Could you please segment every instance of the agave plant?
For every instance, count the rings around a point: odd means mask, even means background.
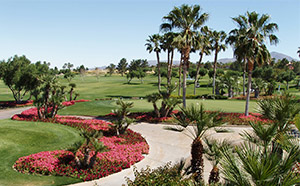
[[[184,131],[184,128],[188,130],[193,141],[191,147],[191,157],[192,155],[191,164],[191,172],[194,179],[198,183],[202,181],[203,177],[203,171],[204,167],[203,160],[204,149],[203,144],[201,139],[207,130],[214,127],[222,125],[222,120],[218,116],[218,112],[206,112],[204,108],[203,103],[199,106],[192,105],[186,108],[181,108],[181,112],[178,117],[173,116],[179,126],[175,128],[176,127],[172,127],[166,128],[170,130],[180,131]],[[191,125],[192,129],[187,127]]]

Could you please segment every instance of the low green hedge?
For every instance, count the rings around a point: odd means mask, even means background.
[[[186,99],[210,99],[225,100],[229,98],[226,96],[220,95],[204,94],[202,95],[186,95]],[[182,99],[182,96],[175,95],[171,95],[170,97],[180,99]]]

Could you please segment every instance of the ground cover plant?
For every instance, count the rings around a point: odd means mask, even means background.
[[[13,120],[40,121],[57,123],[77,128],[81,130],[81,134],[85,140],[84,142],[77,142],[74,144],[67,150],[44,151],[19,158],[14,165],[14,168],[18,171],[23,173],[66,176],[80,179],[85,181],[100,178],[122,170],[143,159],[143,154],[148,154],[149,147],[145,139],[141,137],[141,135],[130,130],[123,131],[116,136],[111,134],[115,134],[114,128],[112,123],[100,120],[93,119],[87,120],[80,118],[69,116],[70,117],[57,115],[53,118],[41,119],[38,116],[37,108],[32,108],[12,117]],[[62,103],[66,105],[74,104],[75,101]],[[105,136],[101,135],[105,132]]]

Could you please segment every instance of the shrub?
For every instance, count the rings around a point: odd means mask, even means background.
[[[193,183],[191,179],[183,179],[181,172],[182,169],[181,164],[177,164],[172,166],[170,162],[165,165],[161,166],[156,169],[151,170],[149,167],[140,171],[137,170],[135,166],[134,170],[135,180],[133,180],[133,181],[128,178],[126,178],[126,179],[128,186],[143,186],[147,185],[156,186],[167,185],[171,186],[173,185],[180,186],[189,185],[189,183]]]

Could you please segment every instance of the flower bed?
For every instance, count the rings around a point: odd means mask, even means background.
[[[106,147],[108,151],[99,153],[98,152],[95,164],[91,169],[77,169],[75,161],[75,155],[71,152],[64,150],[46,151],[19,158],[14,165],[14,168],[18,171],[24,173],[65,176],[79,178],[85,181],[96,179],[118,172],[125,168],[129,168],[133,164],[140,161],[144,158],[143,154],[148,154],[149,150],[149,147],[145,139],[139,134],[128,129],[124,134],[118,136],[104,136],[99,139]],[[107,121],[92,119],[84,119],[72,116],[62,116],[56,115],[55,119],[49,119],[41,120],[44,122],[52,122],[70,126],[75,128],[89,130],[101,130],[107,132],[104,134],[110,134],[109,130],[113,124]],[[29,121],[41,121],[37,115],[37,108],[32,108],[21,112],[23,113],[15,115],[11,118],[14,120]],[[87,100],[77,100],[79,101],[63,102],[66,107],[74,104],[77,102],[82,102]],[[83,153],[79,150],[76,155],[78,158],[84,158]],[[95,151],[91,150],[90,155],[94,155]]]
[[[222,118],[224,123],[226,123],[230,125],[248,125],[250,120],[251,122],[257,123],[259,122],[265,124],[272,122],[273,121],[263,118],[262,114],[256,113],[249,113],[249,116],[246,116],[242,113],[230,113],[220,112],[219,117],[221,117]],[[136,113],[131,113],[128,117],[133,118],[139,121],[147,122],[151,123],[168,122],[174,122],[174,118],[170,117],[164,117],[158,118],[153,116],[153,113],[149,112],[138,112]],[[171,113],[176,116],[179,114],[179,110],[175,110]],[[115,113],[110,113],[105,116],[107,117],[115,117]],[[207,111],[210,112],[212,111]]]
[[[18,103],[15,101],[0,101],[0,107],[5,108],[16,107],[20,107],[33,105],[33,100],[29,100],[27,101],[23,101],[19,103]]]
[[[18,171],[24,173],[29,173],[49,175],[53,175],[66,176],[70,177],[79,178],[85,181],[90,180],[97,179],[109,175],[113,173],[118,172],[125,168],[129,168],[133,164],[143,159],[145,157],[141,154],[147,154],[149,150],[149,147],[145,140],[141,135],[130,130],[128,130],[126,134],[121,135],[118,137],[115,136],[111,137],[103,137],[99,139],[108,149],[110,151],[99,153],[97,155],[96,163],[94,167],[95,168],[82,170],[76,168],[74,158],[74,154],[71,152],[63,150],[50,151],[46,151],[19,158],[14,165],[14,168]],[[96,153],[92,151],[91,153]]]

